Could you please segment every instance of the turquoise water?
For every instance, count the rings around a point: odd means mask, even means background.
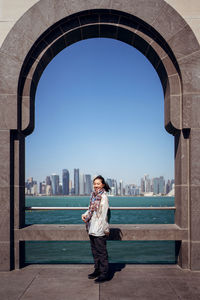
[[[110,263],[152,263],[173,264],[177,262],[177,243],[174,241],[107,241],[107,246]],[[91,253],[89,241],[27,241],[25,244],[25,263],[29,264],[38,263],[93,263],[93,259]],[[139,210],[135,211],[125,210],[117,210],[111,212],[110,224],[167,224],[174,223],[174,210],[167,210],[162,211],[156,210],[145,211]],[[82,224],[81,217],[82,211],[57,211],[26,211],[26,224]],[[109,197],[109,202],[110,206],[121,207],[153,207],[166,206],[164,207],[174,206],[174,197]],[[40,206],[79,207],[87,207],[89,202],[89,197],[55,197],[26,197],[26,206]]]
[[[111,210],[111,216],[110,223],[113,224],[170,224],[174,223],[174,210],[135,210]],[[81,214],[85,211],[83,210],[74,211],[72,210],[66,211],[62,210],[56,211],[26,211],[26,224],[83,224],[81,218]],[[109,205],[113,207],[160,207],[160,206],[164,207],[174,206],[174,197],[109,197]],[[26,206],[36,206],[40,207],[44,206],[49,207],[55,206],[62,207],[87,207],[89,203],[89,197],[26,197]]]
[[[107,248],[109,260],[109,263],[134,263],[141,264],[139,263],[148,264],[174,264],[177,262],[176,251],[176,243],[173,241],[107,241]],[[25,255],[27,264],[42,263],[61,264],[79,263],[84,264],[93,263],[93,259],[89,241],[59,241],[61,242],[53,241],[49,242],[45,241],[41,242],[31,241],[25,243]]]

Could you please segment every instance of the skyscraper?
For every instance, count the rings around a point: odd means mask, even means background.
[[[170,189],[171,191],[175,183],[175,180],[173,179],[172,178],[170,186]]]
[[[170,188],[171,183],[169,179],[166,184],[166,194],[168,194],[169,193],[171,189]]]
[[[129,185],[125,185],[125,195],[130,195],[130,189]]]
[[[163,176],[158,177],[160,178],[153,178],[153,193],[156,194],[164,194],[165,192],[165,181]]]
[[[159,178],[153,178],[153,193],[156,194],[154,195],[159,194]]]
[[[63,169],[62,174],[62,191],[63,195],[69,195],[69,171],[67,169]]]
[[[115,195],[119,194],[118,193],[118,191],[117,180],[114,179],[113,181],[113,185],[115,189]],[[123,194],[123,190],[122,188],[122,192]]]
[[[79,193],[80,195],[84,195],[85,193],[85,175],[84,174],[80,174],[79,179]]]
[[[147,193],[151,191],[151,182],[148,174],[146,174],[144,175],[145,187],[145,192],[147,192]]]
[[[111,189],[112,186],[112,179],[108,178],[107,179],[106,181]]]
[[[51,185],[51,181],[50,176],[46,176],[46,185]]]
[[[58,194],[61,195],[63,194],[62,189],[62,183],[60,181],[58,188]]]
[[[74,193],[75,195],[79,195],[79,169],[74,169]]]
[[[165,190],[165,181],[163,176],[160,176],[159,179],[159,193],[164,194]]]
[[[92,192],[92,184],[91,175],[87,174],[85,176],[85,194],[88,195]]]
[[[143,178],[141,178],[141,193],[144,193],[145,191],[145,182]]]
[[[52,190],[52,194],[54,195],[58,195],[59,193],[59,175],[53,174],[51,176]]]
[[[33,177],[29,177],[31,178],[27,178],[29,179],[25,182],[26,194],[30,194],[34,195],[32,194],[36,195],[37,193],[37,181],[35,181],[34,182]]]
[[[111,178],[107,178],[106,181],[108,184],[110,188],[110,191],[108,193],[110,196],[112,192],[112,179]]]
[[[121,197],[123,194],[123,182],[124,181],[120,180],[119,185],[119,190]]]
[[[52,193],[52,189],[50,176],[47,176],[46,179],[46,195],[50,196]]]
[[[73,194],[72,191],[73,187],[72,186],[72,180],[70,178],[69,183],[69,193],[72,194]]]
[[[39,194],[45,195],[46,193],[46,182],[44,181],[42,182],[40,182],[39,185]]]

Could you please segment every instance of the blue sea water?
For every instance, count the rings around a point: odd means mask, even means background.
[[[172,210],[112,210],[111,215],[110,223],[113,224],[170,224],[174,223],[174,211]],[[64,210],[34,211],[26,211],[26,224],[82,224],[81,215],[84,211],[82,210]],[[109,203],[110,207],[165,207],[174,206],[174,197],[109,197]],[[26,197],[26,206],[49,207],[88,207],[89,201],[89,197],[62,197],[56,196],[58,197]]]
[[[176,241],[107,241],[107,246],[110,263],[164,263],[171,264],[176,263],[177,259],[176,254]],[[92,263],[93,261],[89,241],[27,241],[25,244],[25,263]],[[111,215],[110,224],[170,224],[174,223],[174,210],[112,210]],[[26,224],[82,224],[81,218],[82,210],[74,211],[73,210],[37,211],[26,211]],[[109,197],[109,203],[111,207],[167,207],[174,206],[174,197]],[[89,197],[26,197],[26,206],[51,207],[87,207],[89,203]]]

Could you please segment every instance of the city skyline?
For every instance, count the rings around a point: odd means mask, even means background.
[[[55,173],[56,172],[52,172],[50,175],[46,175],[42,180],[38,180],[37,177],[33,177],[33,176],[26,177],[26,181],[30,178],[34,178],[34,181],[37,181],[37,183],[43,182],[45,181],[47,177],[52,177],[50,176],[55,175],[59,177],[59,184],[62,184],[63,186],[62,175],[63,170],[67,170],[69,173],[69,180],[71,180],[73,185],[74,185],[74,175],[70,177],[70,174],[74,172],[73,171],[71,172],[67,169],[62,169],[61,172]],[[124,178],[119,179],[111,177],[113,176],[109,176],[107,177],[103,176],[106,181],[107,178],[112,178],[118,182],[123,181],[123,183],[129,185],[134,184],[138,186],[140,186],[141,182],[141,178],[143,178],[144,177],[138,178],[137,182],[127,182],[122,179]],[[144,176],[148,175],[151,179],[155,178],[159,178],[161,176],[165,178],[165,180],[174,180],[174,177],[166,177],[162,175],[151,176],[150,173],[145,173]],[[93,175],[89,172],[86,174],[87,173],[82,172],[81,173],[79,168],[73,168],[79,170],[79,176],[82,175],[88,175],[88,174],[91,175],[91,179],[92,179],[97,176],[100,175],[102,176],[102,174],[99,174],[97,173]],[[138,181],[139,183],[139,184],[137,183]]]
[[[25,192],[28,196],[28,194],[59,195],[90,195],[93,189],[92,182],[97,175],[85,174],[79,172],[79,168],[74,168],[74,172],[70,176],[70,172],[66,169],[62,169],[62,177],[60,178],[58,174],[47,175],[45,180],[38,182],[31,177],[26,180],[25,187]],[[140,185],[133,183],[127,183],[122,180],[118,181],[113,178],[104,178],[110,187],[110,191],[109,194],[114,195],[132,195],[136,196],[142,194],[146,194],[150,193],[157,194],[167,194],[173,189],[174,183],[174,179],[169,179],[165,180],[164,176],[150,178],[148,173],[144,175],[140,180]],[[74,179],[72,182],[72,178]]]
[[[167,178],[174,178],[174,137],[165,131],[164,124],[164,96],[159,77],[150,62],[135,48],[116,40],[102,38],[100,39],[90,39],[73,44],[62,51],[52,60],[41,76],[36,93],[35,110],[35,131],[26,138],[26,177],[36,177],[40,180],[52,172],[59,173],[63,165],[68,166],[68,170],[73,170],[74,166],[78,166],[85,173],[101,174],[104,178],[110,176],[119,180],[123,177],[126,182],[136,182],[147,170],[154,176],[161,174]]]

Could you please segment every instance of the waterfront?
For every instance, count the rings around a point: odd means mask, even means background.
[[[175,264],[177,260],[176,253],[176,245],[175,241],[107,241],[109,257],[109,262],[114,263],[152,263]],[[92,263],[93,261],[90,249],[89,241],[55,241],[47,242],[29,241],[25,243],[25,259],[26,263]],[[114,224],[170,224],[174,223],[174,210],[124,210],[111,211],[110,227]],[[66,211],[62,210],[54,211],[26,211],[26,224],[83,224],[81,218],[82,210],[75,211],[71,210]],[[109,197],[109,203],[111,207],[167,207],[174,206],[174,197]],[[26,206],[49,207],[87,207],[89,203],[89,197],[60,197],[26,197]]]
[[[115,211],[117,210],[111,212],[111,216],[110,223],[113,224],[170,224],[174,223],[174,210],[150,210],[152,211],[140,210],[135,211],[131,210]],[[81,215],[84,211],[80,210],[76,211],[70,210],[66,211],[62,210],[58,211],[54,210],[55,211],[26,211],[26,224],[83,224],[81,219]],[[109,205],[112,207],[166,207],[174,206],[174,197],[109,197]],[[88,207],[89,201],[89,196],[65,197],[59,196],[53,197],[26,197],[26,206],[47,207]]]

